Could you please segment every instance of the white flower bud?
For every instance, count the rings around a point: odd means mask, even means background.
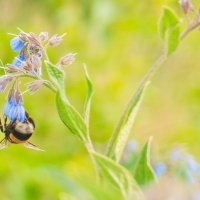
[[[48,32],[41,32],[39,35],[39,37],[40,41],[44,42],[44,41],[48,40],[49,36],[48,37]]]

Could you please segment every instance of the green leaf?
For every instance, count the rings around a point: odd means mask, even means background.
[[[64,74],[62,70],[61,70],[51,63],[46,61],[47,71],[49,76],[51,80],[55,85],[58,89],[64,91]]]
[[[70,103],[67,98],[65,94],[64,83],[64,75],[63,71],[59,69],[54,65],[49,62],[46,62],[47,70],[50,78],[57,88],[58,89],[56,95],[56,103],[58,112],[60,117],[62,121],[71,132],[77,136],[82,140],[85,141],[87,137],[87,129],[84,121],[80,114],[77,111]]]
[[[85,105],[84,110],[84,118],[87,126],[89,127],[89,120],[90,114],[91,100],[93,93],[93,84],[90,78],[87,70],[87,66],[85,65],[84,64],[84,69],[87,85],[87,93]]]
[[[139,109],[140,105],[142,101],[145,90],[149,82],[147,82],[144,86],[138,93],[137,95],[133,97],[128,105],[128,106],[123,114],[120,121],[113,134],[113,138],[111,138],[110,153],[109,155],[112,156],[111,151],[113,148],[114,146],[114,156],[117,161],[119,161],[121,157],[127,142],[132,126],[134,122]]]
[[[180,23],[178,18],[174,12],[169,8],[168,7],[164,7],[159,23],[159,30],[161,38],[165,43],[166,49],[166,54],[169,55],[175,51],[179,43],[180,30],[179,23]]]
[[[76,111],[76,110],[69,102],[64,94],[60,91],[58,91],[56,95],[56,103],[58,112],[60,117],[63,122],[68,128],[71,132],[80,138],[81,138],[81,140],[85,141],[87,137],[87,129],[84,121],[80,114]]]
[[[138,199],[138,195],[139,197],[141,194],[141,192],[131,173],[125,168],[111,159],[107,157],[96,152],[93,152],[94,157],[100,168],[102,173],[102,177],[108,181],[112,184],[119,188],[122,194],[125,198],[126,199]]]
[[[178,25],[172,29],[170,29],[172,30],[168,32],[167,39],[168,43],[167,44],[167,55],[169,55],[175,51],[179,43],[180,29],[179,25]]]
[[[144,146],[139,156],[137,164],[135,168],[135,171],[134,176],[139,185],[145,185],[151,182],[151,181],[155,181],[157,180],[153,170],[150,163],[150,147],[152,138],[150,138],[146,144]]]

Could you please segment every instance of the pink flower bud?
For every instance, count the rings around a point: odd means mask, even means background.
[[[179,4],[180,4],[185,15],[186,14],[187,15],[189,11],[193,11],[194,9],[193,5],[190,0],[179,0]]]
[[[63,66],[72,64],[74,62],[76,53],[68,53],[68,54],[60,58],[60,60],[59,60],[57,65],[62,65]]]
[[[48,37],[48,32],[42,32],[39,34],[39,38],[42,42],[48,40],[49,36]]]
[[[3,75],[5,76],[1,76],[0,79],[0,92],[4,91],[8,84],[12,81],[13,77],[12,77],[8,75]]]
[[[59,45],[62,41],[62,40],[65,35],[65,34],[58,36],[60,35],[56,34],[54,35],[49,39],[48,44],[50,46],[55,46]]]
[[[37,80],[33,81],[29,83],[26,84],[26,86],[27,86],[30,93],[34,93],[38,90],[39,90],[42,85],[42,84],[46,82],[46,80]]]

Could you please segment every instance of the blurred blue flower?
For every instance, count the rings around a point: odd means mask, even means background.
[[[11,47],[13,51],[17,52],[21,51],[24,47],[25,43],[20,37],[14,37],[10,42]]]
[[[134,153],[135,152],[138,150],[138,141],[134,139],[132,139],[128,142],[127,147],[128,152]]]
[[[185,161],[187,166],[189,169],[190,170],[195,173],[196,171],[197,173],[200,169],[200,166],[192,155],[186,154],[184,158]]]
[[[171,161],[178,162],[180,159],[182,155],[179,149],[176,149],[172,150],[169,156]]]
[[[8,117],[10,121],[14,121],[15,119],[20,122],[21,122],[25,121],[26,117],[26,115],[25,110],[23,106],[23,102],[21,96],[22,95],[18,92],[17,91],[14,95],[9,97],[8,100],[8,101],[4,107],[4,115]]]
[[[194,192],[192,196],[192,200],[199,200],[200,198],[200,190],[198,188],[198,190]]]
[[[165,163],[161,162],[157,163],[154,167],[154,171],[156,175],[158,178],[162,176],[167,170],[167,167]]]
[[[185,176],[188,182],[192,184],[195,182],[194,177],[191,170],[186,170],[185,172]]]
[[[25,54],[20,54],[19,56],[15,57],[14,62],[13,60],[12,65],[16,66],[18,68],[22,68],[22,62],[25,61],[26,57]]]

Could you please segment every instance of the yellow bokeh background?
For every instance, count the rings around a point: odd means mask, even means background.
[[[33,32],[37,34],[42,31],[48,31],[50,35],[67,33],[61,45],[54,48],[48,48],[48,52],[52,62],[56,62],[62,56],[70,52],[77,53],[75,62],[65,69],[66,75],[66,91],[69,98],[78,110],[82,113],[86,94],[86,86],[83,68],[83,63],[87,64],[89,72],[94,84],[95,92],[92,102],[91,115],[91,136],[95,146],[98,151],[104,152],[112,131],[130,96],[144,75],[162,51],[163,45],[158,35],[157,24],[163,5],[171,6],[183,20],[181,27],[185,27],[184,17],[177,0],[108,0],[12,0],[0,0],[0,58],[4,64],[11,63],[16,54],[12,52],[9,43],[12,37],[6,33],[18,33],[17,26],[27,32]],[[36,124],[36,129],[31,141],[47,151],[44,153],[36,152],[19,145],[11,145],[8,149],[0,151],[0,199],[65,199],[62,194],[70,192],[71,185],[63,186],[60,176],[76,180],[83,176],[89,176],[94,177],[94,170],[89,157],[81,141],[67,130],[60,120],[56,110],[54,94],[46,88],[42,88],[34,96],[27,93],[23,94],[25,107]],[[200,86],[199,69],[200,35],[199,31],[193,31],[180,45],[177,50],[163,65],[153,79],[147,91],[136,121],[131,133],[131,138],[136,138],[142,145],[150,136],[154,137],[153,147],[156,152],[167,151],[174,145],[178,143],[184,143],[190,151],[198,156],[199,152],[200,132]],[[0,96],[1,115],[3,115],[3,109],[7,96],[7,91]],[[22,83],[29,81],[31,79],[23,79]],[[45,68],[42,74],[46,77]],[[199,4],[197,0],[193,4]]]

